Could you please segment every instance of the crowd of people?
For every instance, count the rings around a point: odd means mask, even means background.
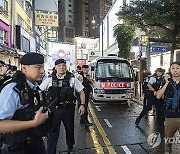
[[[49,76],[44,78],[44,58],[41,54],[35,53],[28,53],[20,58],[21,67],[21,71],[15,66],[6,65],[3,61],[0,61],[0,100],[1,104],[0,113],[0,143],[1,147],[0,152],[2,154],[27,154],[31,153],[36,154],[55,154],[60,131],[61,121],[65,127],[67,148],[68,153],[73,153],[73,147],[75,143],[74,134],[74,122],[75,106],[77,101],[80,118],[80,123],[86,127],[94,125],[88,121],[88,105],[90,94],[92,91],[93,80],[89,77],[89,65],[77,66],[76,72],[72,73],[67,70],[66,60],[62,59],[59,59],[55,61],[53,72]],[[156,111],[157,122],[162,125],[165,124],[165,137],[172,137],[180,127],[180,62],[176,61],[171,64],[168,73],[164,74],[166,72],[161,68],[157,68],[153,75],[146,71],[144,71],[142,88],[144,94],[143,109],[139,116],[137,117],[135,122],[136,126],[139,126],[141,120],[155,105]],[[164,150],[169,154],[171,151],[171,144],[167,143]],[[45,148],[43,137],[47,136],[47,148]]]
[[[76,101],[77,99],[80,118],[80,123],[86,127],[93,125],[88,120],[88,105],[90,92],[92,91],[91,85],[93,81],[88,74],[89,70],[89,66],[85,65],[77,67],[77,72],[73,74],[67,70],[66,60],[62,59],[55,60],[55,66],[51,75],[50,75],[44,79],[44,70],[43,66],[44,62],[44,57],[37,53],[29,53],[20,58],[21,67],[21,71],[17,70],[11,69],[2,61],[0,61],[1,86],[0,97],[1,102],[0,115],[0,142],[1,148],[0,150],[1,154],[13,154],[11,153],[26,154],[30,153],[39,154],[56,154],[56,149],[60,131],[61,121],[65,127],[67,148],[68,153],[73,153],[73,147],[75,143],[74,134],[74,118]],[[45,135],[47,138],[47,148],[45,148],[43,138]]]
[[[180,128],[180,62],[176,60],[176,62],[171,63],[169,70],[170,71],[165,74],[165,70],[161,68],[156,69],[154,74],[152,76],[150,72],[144,71],[143,74],[143,78],[142,87],[144,95],[143,104],[143,108],[140,114],[136,119],[135,121],[135,125],[138,126],[143,116],[147,115],[149,110],[150,111],[155,107],[157,122],[165,128],[165,138],[172,138],[175,134]],[[172,150],[172,143],[165,143],[165,152],[166,154],[170,154]]]
[[[11,78],[16,72],[17,70],[17,66],[12,65],[8,64],[5,64],[5,62],[1,60],[0,61],[0,88],[2,86],[4,82]]]

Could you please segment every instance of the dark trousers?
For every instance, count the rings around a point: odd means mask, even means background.
[[[81,115],[81,122],[87,122],[88,120],[88,106],[90,94],[90,92],[85,92],[85,111],[83,115]]]
[[[144,96],[143,103],[143,107],[144,109],[147,105],[147,99],[145,95]]]
[[[156,96],[154,96],[153,92],[150,92],[147,99],[147,103],[145,107],[143,107],[143,109],[140,114],[139,117],[140,119],[151,110],[153,105],[154,105],[156,109],[156,113],[157,119],[161,119],[163,115],[162,106],[162,101],[157,99]]]
[[[32,139],[34,140],[29,143],[27,143],[23,144],[22,149],[20,150],[15,149],[17,150],[15,150],[11,148],[9,147],[11,146],[5,145],[4,144],[0,151],[0,154],[46,154],[46,151],[44,143],[42,139],[43,138],[38,138],[40,139]]]
[[[75,107],[73,105],[69,105],[66,107],[60,107],[54,111],[55,117],[55,121],[51,132],[49,133],[47,143],[47,154],[56,154],[56,149],[59,136],[61,121],[63,122],[65,128],[66,134],[66,142],[68,146],[69,147],[73,147],[74,143],[75,143],[74,136],[74,117]]]
[[[144,88],[143,92],[144,94],[143,104],[143,108],[147,106],[147,101],[149,93],[149,91],[148,90]]]

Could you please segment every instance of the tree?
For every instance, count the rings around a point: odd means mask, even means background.
[[[171,45],[172,46],[171,55],[170,61],[172,62],[174,58],[174,51],[176,48],[177,42],[179,42],[180,26],[180,4],[178,0],[138,0],[129,5],[122,6],[121,9],[117,14],[121,20],[122,19],[123,19],[143,30],[147,32],[152,30],[152,28],[160,28],[161,30],[156,31],[156,35],[160,37],[161,38],[170,39]]]
[[[124,58],[128,59],[130,57],[130,53],[131,45],[133,41],[135,35],[135,31],[133,27],[126,24],[117,24],[114,28],[114,37],[116,37],[116,41],[118,42],[119,53],[118,56]]]

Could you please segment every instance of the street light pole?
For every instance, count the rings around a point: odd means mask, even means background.
[[[15,5],[16,7],[15,2],[14,0],[11,0],[11,42],[14,47],[15,47],[16,41],[16,35],[15,32],[16,34],[14,19],[15,21]]]
[[[150,40],[148,37],[147,52],[146,50],[147,54],[147,70],[150,71],[151,63],[151,59],[150,48],[151,48],[150,45],[151,47]]]
[[[103,18],[102,21],[102,58],[104,56],[103,51]]]

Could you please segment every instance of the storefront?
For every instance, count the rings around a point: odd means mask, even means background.
[[[15,65],[18,66],[19,64],[19,59],[20,57],[16,50],[12,48],[8,47],[5,45],[0,44],[0,60],[2,60],[7,64]]]
[[[9,47],[13,46],[12,45],[11,40],[11,30],[10,26],[5,23],[1,20],[0,21],[0,44],[3,44]]]
[[[11,27],[1,20],[0,21],[0,60],[3,60],[5,63],[18,66],[19,57],[16,50],[13,47],[12,49],[11,34]]]

